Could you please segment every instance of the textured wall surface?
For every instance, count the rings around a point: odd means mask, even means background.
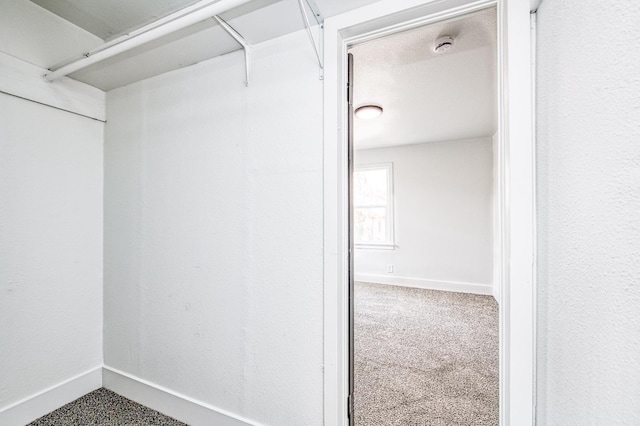
[[[395,250],[357,248],[355,259],[356,274],[368,274],[424,280],[459,282],[491,286],[492,276],[492,144],[491,137],[465,140],[437,142],[396,147],[360,150],[355,152],[354,161],[356,166],[389,162],[393,163]],[[394,265],[394,272],[390,275],[386,270],[387,265]]]
[[[539,282],[538,423],[542,425],[640,425],[640,173],[640,2],[629,0],[603,3],[595,0],[578,2],[545,0],[538,12],[537,126],[538,138],[538,204]]]
[[[109,92],[105,146],[105,364],[234,413],[270,425],[319,425],[322,421],[322,80],[305,32],[300,32],[253,47],[252,86],[244,87],[244,65],[241,51]]]
[[[99,122],[20,99],[0,94],[0,223],[0,409],[100,365],[102,361],[102,250],[103,124]]]

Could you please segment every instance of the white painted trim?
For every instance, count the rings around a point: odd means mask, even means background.
[[[537,287],[538,277],[538,264],[537,260],[538,246],[537,240],[538,228],[537,217],[535,213],[538,211],[537,200],[537,176],[536,172],[537,144],[536,121],[537,113],[536,104],[537,94],[536,73],[537,65],[536,61],[537,41],[537,7],[536,10],[530,13],[530,20],[531,48],[530,52],[531,62],[531,113],[532,167],[531,172],[533,180],[531,189],[532,193],[533,227],[533,252],[531,256],[532,260],[532,279],[531,288],[533,300],[532,307],[533,360],[532,358],[533,414],[534,418],[533,425],[537,424],[537,396],[538,382],[537,373],[538,317],[538,313],[537,309],[538,303]]]
[[[348,386],[348,258],[347,147],[345,99],[346,64],[346,43],[359,42],[420,25],[445,19],[453,15],[494,4],[498,6],[499,101],[501,166],[505,173],[501,182],[502,204],[502,247],[499,297],[500,315],[500,426],[525,426],[534,424],[535,390],[533,380],[535,376],[534,342],[535,240],[534,194],[535,186],[532,126],[532,98],[531,87],[529,13],[527,2],[519,0],[383,0],[325,20],[324,150],[324,425],[329,426],[344,426],[348,424],[346,406]]]
[[[500,298],[499,287],[496,285],[492,285],[491,288],[491,295],[493,296],[497,303],[500,303]]]
[[[395,236],[394,207],[395,203],[394,182],[394,171],[393,162],[386,162],[382,163],[378,163],[354,165],[354,173],[362,171],[381,170],[385,170],[387,178],[387,198],[385,207],[386,211],[386,241],[382,242],[359,242],[354,239],[354,246],[358,248],[367,249],[380,249],[395,250]],[[373,207],[371,206],[362,206],[356,205],[354,200],[354,209],[365,207]]]
[[[53,83],[46,82],[42,77],[47,70],[16,58],[0,51],[0,91],[15,96],[102,121],[106,121],[106,93],[99,89],[69,78],[63,78]]]
[[[354,243],[354,248],[357,250],[394,250],[397,246],[393,243]]]
[[[68,379],[4,408],[0,409],[0,424],[4,426],[22,426],[31,422],[59,408],[68,403],[73,401],[102,386],[102,366],[99,366]]]
[[[535,275],[536,267],[535,244],[535,147],[533,129],[533,75],[531,65],[531,27],[529,6],[526,1],[512,0],[500,0],[498,10],[499,57],[500,98],[500,142],[503,152],[504,181],[502,186],[503,198],[504,231],[502,279],[500,291],[501,375],[501,426],[535,425],[535,327]]]
[[[434,290],[467,293],[482,295],[493,295],[493,286],[489,284],[461,282],[423,279],[422,278],[400,277],[391,275],[371,274],[361,274],[355,273],[355,280],[357,281],[388,285],[392,285]]]
[[[221,426],[261,426],[261,424],[225,410],[195,399],[133,375],[105,365],[103,369],[103,387],[141,404],[193,426],[208,426],[212,425]]]

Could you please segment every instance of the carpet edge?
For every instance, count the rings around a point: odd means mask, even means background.
[[[366,282],[377,284],[392,285],[433,290],[456,292],[494,296],[493,286],[489,284],[461,282],[433,280],[418,278],[390,276],[378,274],[361,274],[355,273],[355,281]]]

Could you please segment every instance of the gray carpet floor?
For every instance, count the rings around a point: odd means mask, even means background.
[[[354,405],[356,426],[498,425],[498,307],[493,297],[365,283],[355,283],[355,386]]]
[[[32,422],[29,426],[95,425],[106,426],[186,426],[186,424],[130,400],[104,388],[100,388]]]
[[[493,297],[458,293],[454,293],[356,282],[355,313],[355,426],[417,426],[446,425],[475,426],[498,425],[498,307]],[[32,422],[29,426],[89,425],[112,426],[186,426],[186,424],[132,401],[102,387]]]

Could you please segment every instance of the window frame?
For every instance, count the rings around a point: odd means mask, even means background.
[[[378,170],[385,170],[387,177],[387,192],[386,215],[386,223],[385,230],[386,238],[384,242],[359,242],[355,240],[355,217],[354,220],[354,248],[359,249],[368,249],[391,250],[395,250],[395,236],[394,229],[395,225],[394,218],[394,207],[393,162],[385,162],[383,163],[377,163],[354,165],[354,182],[355,180],[355,173],[363,171]],[[354,196],[353,209],[355,214],[356,209],[360,208],[364,208],[383,207],[381,206],[357,206],[355,202],[355,194]]]

